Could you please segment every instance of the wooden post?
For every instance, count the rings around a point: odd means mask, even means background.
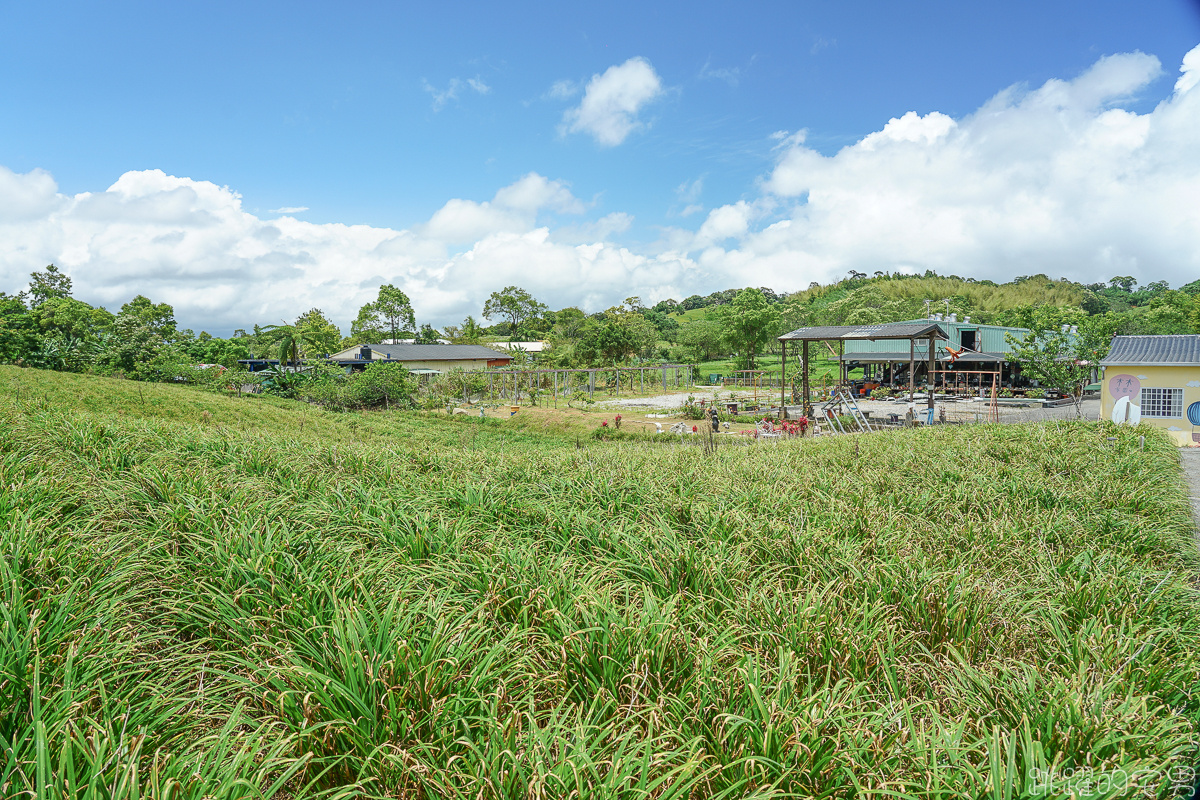
[[[810,396],[809,373],[809,340],[805,339],[802,343],[802,362],[800,366],[802,373],[802,414],[812,419],[811,412]]]
[[[936,369],[936,358],[935,339],[933,334],[930,334],[928,345],[928,377],[929,389],[927,407],[932,410],[935,406],[934,393]]]
[[[786,386],[786,354],[787,342],[781,339],[781,392],[780,411],[781,419],[787,419],[787,412],[785,388]]]
[[[846,367],[846,362],[844,358],[845,348],[845,340],[839,340],[839,369],[840,381],[843,386],[844,387],[848,379],[848,371]]]
[[[640,393],[644,395],[645,394],[644,375],[645,369],[640,367],[639,371],[639,375]]]
[[[915,339],[910,338],[909,385],[910,398],[909,399],[910,403],[914,403],[915,383]]]

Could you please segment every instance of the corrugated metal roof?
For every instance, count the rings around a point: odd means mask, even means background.
[[[349,361],[356,360],[362,346],[370,347],[373,360],[388,359],[399,361],[434,361],[510,359],[512,355],[477,345],[418,344],[371,344],[352,347],[331,356],[332,361]]]
[[[1200,335],[1144,335],[1140,336],[1117,336],[1112,340],[1109,353],[1100,363],[1104,366],[1115,365],[1139,365],[1143,366],[1166,365],[1200,366]]]
[[[908,361],[909,353],[906,349],[904,352],[892,351],[876,351],[852,352],[848,351],[841,357],[843,361],[890,362],[903,363]],[[1005,361],[1003,355],[998,355],[968,351],[964,353],[957,359],[957,363],[976,362],[996,363]],[[915,351],[915,361],[920,362],[928,361],[927,347],[917,347]],[[937,348],[935,352],[937,361],[946,361],[949,357],[943,348]]]
[[[903,339],[926,337],[932,334],[938,339],[948,339],[946,334],[936,321],[920,320],[918,321],[900,322],[861,326],[817,326],[798,329],[778,337],[779,341],[802,340],[806,339],[813,340],[886,339],[892,338]]]

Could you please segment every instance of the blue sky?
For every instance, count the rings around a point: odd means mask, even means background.
[[[7,4],[0,16],[0,290],[19,290],[29,272],[53,260],[73,275],[81,298],[113,307],[139,292],[175,304],[181,324],[223,332],[320,306],[344,326],[381,281],[405,285],[423,322],[455,323],[506,282],[524,284],[553,305],[578,304],[595,311],[635,293],[654,299],[747,284],[791,290],[837,278],[850,268],[952,271],[1000,279],[1037,271],[1079,279],[1108,279],[1107,268],[1178,284],[1200,269],[1192,212],[1165,209],[1174,238],[1167,245],[1135,225],[1120,233],[1081,220],[1145,215],[1145,194],[1200,201],[1188,129],[1198,102],[1181,91],[1181,66],[1200,40],[1200,7],[1193,1],[1150,3],[724,3],[494,4],[138,3]],[[977,187],[996,183],[994,195],[946,196],[958,179]],[[1043,138],[1027,133],[1054,118],[1060,123]],[[1124,130],[1097,146],[1098,131]]]

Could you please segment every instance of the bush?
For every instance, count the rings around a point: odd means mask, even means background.
[[[360,372],[348,376],[335,368],[315,368],[310,372],[300,375],[292,391],[297,397],[341,410],[383,407],[388,408],[413,408],[417,384],[416,380],[401,363],[373,362]]]

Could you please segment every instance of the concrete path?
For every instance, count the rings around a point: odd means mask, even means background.
[[[1194,520],[1197,524],[1197,541],[1200,542],[1200,448],[1180,448],[1179,452],[1185,478],[1189,488],[1189,496]]]

